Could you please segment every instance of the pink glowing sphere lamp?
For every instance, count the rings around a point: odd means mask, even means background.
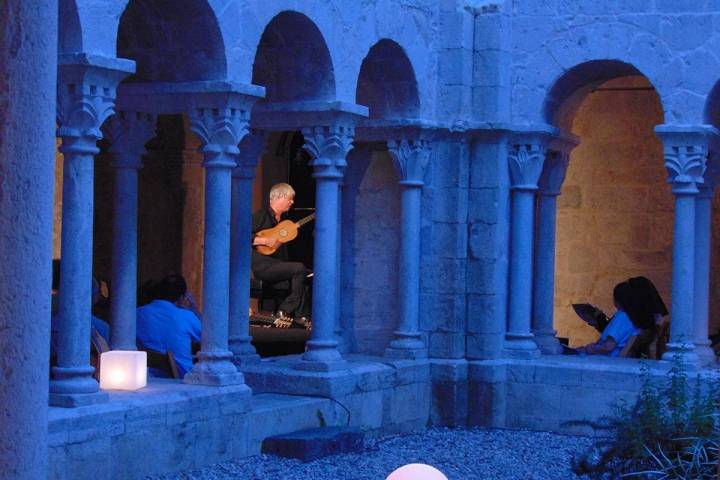
[[[448,480],[446,476],[436,468],[428,465],[415,463],[406,465],[399,468],[394,471],[388,476],[386,480]]]

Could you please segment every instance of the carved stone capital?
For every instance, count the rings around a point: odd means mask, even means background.
[[[121,59],[96,58],[83,55],[64,55],[58,60],[57,110],[58,136],[63,137],[63,146],[60,150],[66,153],[75,151],[95,154],[98,150],[94,143],[102,137],[101,126],[114,112],[117,87],[121,80],[134,71],[134,62]]]
[[[233,168],[237,165],[236,160],[240,151],[238,145],[243,138],[248,132],[249,116],[247,111],[231,107],[220,108],[216,107],[196,107],[191,109],[189,116],[191,129],[201,140],[200,150],[204,156],[204,168]]]
[[[239,148],[240,152],[238,156],[237,165],[233,170],[233,177],[240,178],[250,179],[254,178],[256,169],[260,156],[264,153],[267,137],[264,131],[252,129],[242,140]]]
[[[346,158],[352,147],[355,132],[353,127],[345,125],[333,125],[320,127],[306,127],[301,130],[305,138],[305,142],[302,148],[309,153],[312,158],[311,163],[315,171],[315,176],[342,177],[342,173],[347,164]]]
[[[402,184],[422,186],[427,166],[429,162],[431,150],[429,140],[417,138],[419,139],[388,140],[387,144],[389,153],[392,158]]]
[[[511,146],[508,157],[511,181],[511,188],[521,190],[537,190],[539,177],[542,171],[545,158],[546,146],[542,143],[529,143],[527,144],[515,144]]]
[[[145,145],[155,134],[157,116],[153,114],[127,111],[121,111],[108,119],[103,126],[102,130],[106,139],[111,143],[109,150],[113,157],[112,164],[115,168],[142,168],[141,156],[145,153]]]
[[[566,176],[570,156],[568,152],[550,151],[546,155],[542,172],[538,184],[539,190],[541,195],[558,196],[561,192],[561,188]]]
[[[665,167],[668,173],[668,182],[673,184],[673,192],[678,193],[697,193],[697,188],[696,184],[703,182],[703,176],[706,170],[707,154],[707,150],[706,146],[700,145],[670,145],[665,147],[664,156]]]

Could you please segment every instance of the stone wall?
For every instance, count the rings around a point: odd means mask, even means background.
[[[569,337],[572,345],[586,344],[597,339],[597,332],[577,317],[571,307],[572,303],[594,303],[610,315],[614,312],[612,293],[614,285],[632,276],[645,275],[655,283],[668,307],[670,302],[673,218],[673,196],[666,182],[661,141],[654,135],[653,127],[663,122],[662,110],[656,93],[651,90],[629,90],[633,88],[650,88],[643,77],[629,77],[608,82],[587,97],[574,118],[573,132],[580,137],[581,144],[572,152],[567,175],[558,203],[555,308],[554,324],[560,337]],[[622,90],[603,90],[617,87]]]

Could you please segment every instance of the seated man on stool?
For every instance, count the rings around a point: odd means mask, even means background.
[[[276,326],[288,327],[291,320],[298,324],[307,328],[309,324],[309,310],[307,290],[305,284],[307,276],[311,273],[301,262],[289,262],[286,244],[281,244],[275,253],[268,255],[263,255],[253,248],[251,260],[251,267],[255,278],[264,282],[275,283],[286,280],[290,280],[290,293],[280,305],[276,305]],[[253,246],[262,245],[269,247],[274,247],[280,242],[273,238],[256,236],[257,232],[274,227],[283,219],[283,215],[290,209],[294,202],[295,191],[289,184],[279,183],[272,187],[269,194],[269,205],[256,211],[253,215]]]

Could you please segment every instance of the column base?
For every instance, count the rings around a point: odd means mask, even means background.
[[[534,339],[534,334],[521,334],[507,333],[503,349],[505,356],[518,359],[531,359],[540,357],[541,353]]]
[[[251,343],[251,337],[247,335],[245,336],[233,337],[229,339],[229,348],[233,358],[231,360],[234,365],[238,366],[250,363],[256,363],[260,361],[260,357],[257,353],[255,348]]]
[[[317,371],[321,371],[325,372],[330,371],[340,370],[348,368],[348,364],[343,358],[337,347],[338,343],[333,340],[309,340],[306,344],[306,350],[296,368],[302,370]]]
[[[231,361],[232,355],[229,351],[221,352],[202,352],[198,353],[199,361],[187,375],[183,378],[184,383],[190,384],[214,386],[240,385],[245,383],[243,374],[237,370],[235,366]]]
[[[49,404],[52,406],[58,406],[71,408],[86,405],[105,402],[108,398],[107,394],[99,391],[99,384],[92,376],[95,369],[89,365],[81,367],[52,367],[52,378],[49,383],[49,391],[50,395]]]
[[[385,349],[384,356],[385,358],[394,359],[409,359],[414,360],[423,359],[428,357],[428,353],[427,349],[423,348],[419,349],[401,349],[390,347]]]
[[[685,365],[700,365],[700,358],[696,352],[693,344],[683,343],[667,343],[667,351],[662,355],[662,359],[668,361],[678,361]]]
[[[546,355],[557,355],[562,354],[563,350],[562,346],[556,337],[554,332],[552,333],[535,333],[534,340],[537,346],[540,350],[541,354]]]
[[[703,366],[715,365],[718,361],[718,357],[716,356],[714,351],[711,347],[711,343],[709,341],[701,343],[695,343],[694,351],[698,356],[700,360],[700,364]]]

